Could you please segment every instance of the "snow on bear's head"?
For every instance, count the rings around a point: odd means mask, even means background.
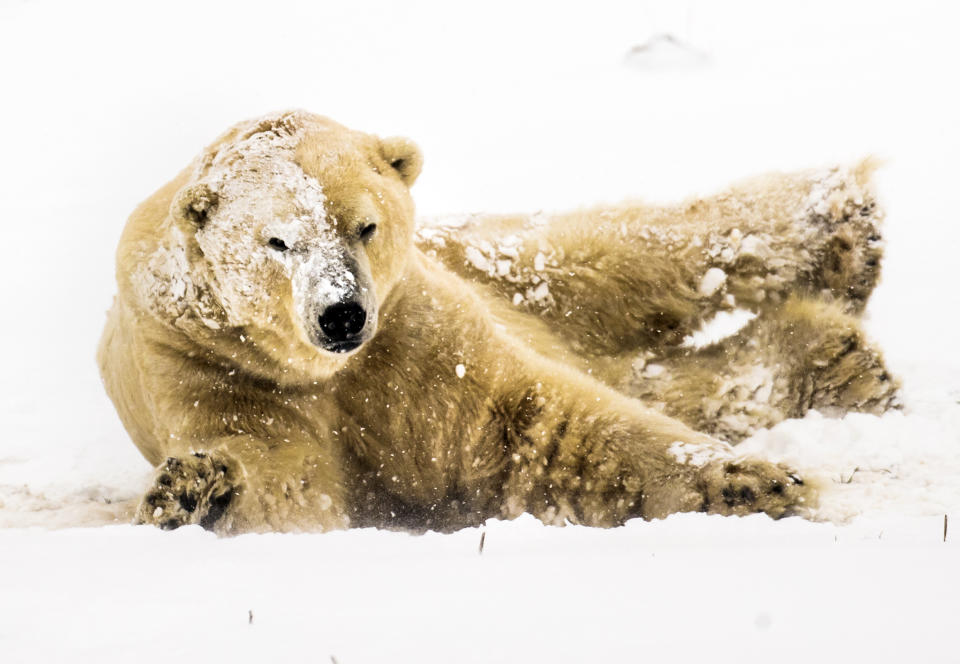
[[[413,228],[413,208],[408,189],[419,173],[422,159],[415,145],[404,139],[383,139],[352,131],[324,118],[299,111],[270,116],[233,128],[202,155],[193,178],[175,197],[171,209],[176,231],[187,239],[191,282],[198,281],[196,315],[208,327],[234,332],[287,371],[316,378],[326,377],[344,365],[349,357],[377,333],[378,313],[402,273],[410,252]],[[204,312],[204,295],[212,304]]]

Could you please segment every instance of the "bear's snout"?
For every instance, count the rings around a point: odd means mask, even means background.
[[[355,302],[339,302],[327,307],[318,318],[318,324],[326,339],[324,345],[328,350],[341,353],[348,352],[358,347],[363,341],[362,335],[367,319],[367,313],[363,306]]]

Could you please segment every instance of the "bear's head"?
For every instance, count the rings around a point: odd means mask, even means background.
[[[404,271],[411,252],[414,214],[409,189],[420,172],[422,157],[415,144],[403,138],[383,139],[350,130],[325,118],[299,111],[270,116],[234,127],[202,154],[192,178],[174,197],[170,213],[178,233],[185,238],[198,301],[207,296],[210,311],[198,317],[221,335],[232,333],[252,345],[269,364],[304,378],[326,378],[340,368],[377,332],[378,316]]]

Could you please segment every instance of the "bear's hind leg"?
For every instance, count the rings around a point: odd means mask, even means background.
[[[740,332],[720,342],[701,349],[687,348],[635,364],[635,371],[617,387],[691,426],[733,443],[789,417],[801,417],[811,408],[833,416],[852,411],[878,414],[899,405],[899,382],[890,375],[878,350],[867,339],[858,319],[843,312],[841,305],[795,296],[776,308],[763,313]]]
[[[849,313],[862,311],[879,278],[883,247],[880,230],[884,212],[875,203],[870,180],[875,164],[868,160],[854,167],[760,177],[716,195],[666,207],[629,203],[552,216],[474,217],[466,224],[422,228],[418,246],[513,310],[543,320],[554,334],[584,357],[611,357],[641,349],[660,353],[675,347],[719,311],[740,308],[761,312],[776,308],[795,293],[832,301]]]

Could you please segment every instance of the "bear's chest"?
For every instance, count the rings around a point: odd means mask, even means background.
[[[464,489],[471,470],[476,467],[475,458],[481,441],[489,436],[491,415],[482,396],[469,390],[456,391],[445,385],[427,382],[388,379],[380,381],[370,381],[362,386],[342,387],[337,390],[337,400],[341,407],[337,434],[382,486],[393,494],[421,502],[439,501]]]

